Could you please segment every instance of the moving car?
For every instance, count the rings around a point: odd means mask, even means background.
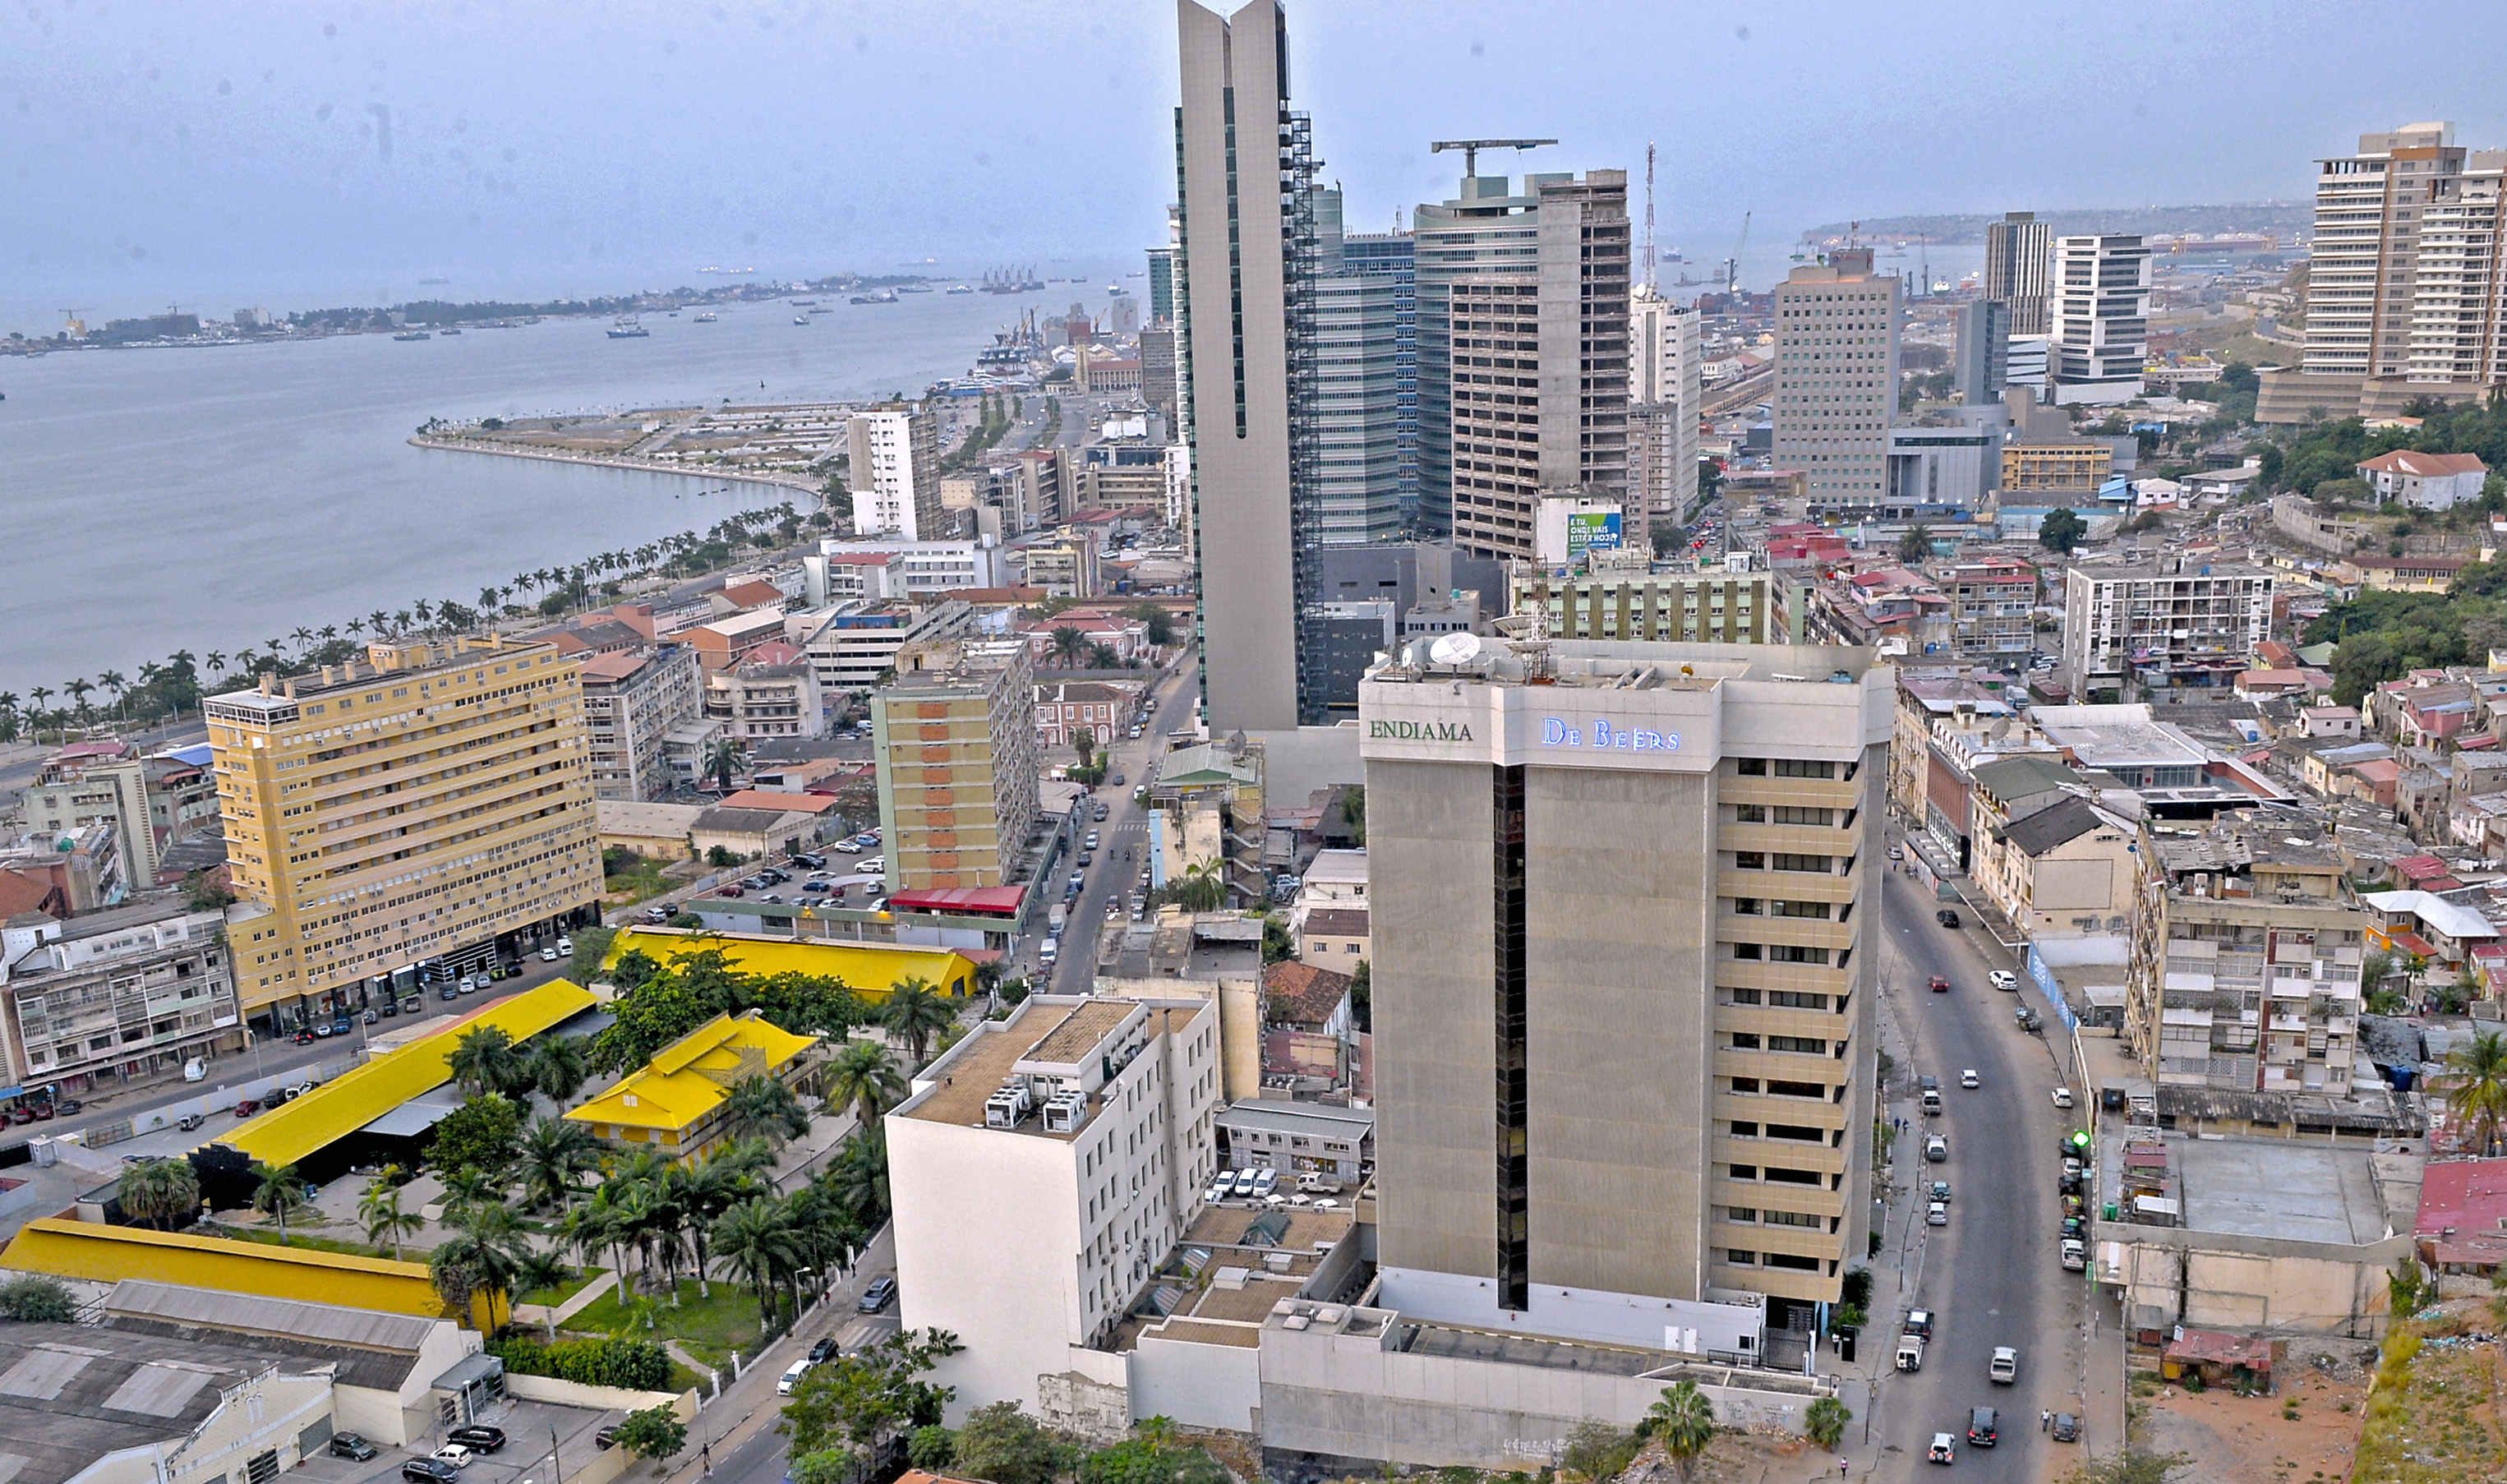
[[[1929,1200],[1946,1205],[1952,1201],[1951,1182],[1946,1180],[1936,1180],[1931,1182]]]
[[[778,1394],[789,1395],[800,1381],[817,1363],[806,1356],[793,1361],[778,1381]]]
[[[1953,1435],[1947,1432],[1935,1432],[1928,1450],[1928,1461],[1935,1464],[1949,1465],[1954,1464]]]
[[[840,1352],[840,1343],[835,1336],[829,1335],[821,1338],[813,1344],[807,1358],[813,1364],[823,1363],[836,1357]]]
[[[1925,1156],[1928,1161],[1937,1163],[1945,1162],[1948,1156],[1945,1138],[1938,1135],[1926,1137]]]
[[[377,1457],[377,1449],[355,1432],[340,1432],[333,1435],[328,1448],[330,1456],[360,1462],[371,1460]]]
[[[1920,1337],[1912,1335],[1901,1335],[1898,1341],[1895,1354],[1895,1365],[1897,1369],[1911,1372],[1920,1370],[1923,1357],[1924,1342]]]
[[[2010,993],[2016,993],[2019,982],[2016,974],[2007,970],[1995,969],[1988,974],[1988,981],[1995,990]]]
[[[881,1276],[873,1281],[864,1291],[857,1305],[857,1312],[864,1314],[876,1314],[882,1312],[894,1300],[897,1290],[897,1281],[891,1276]]]
[[[1926,1224],[1930,1226],[1946,1226],[1948,1222],[1948,1213],[1946,1204],[1936,1201],[1928,1205],[1926,1214]]]
[[[1967,1435],[1971,1446],[1993,1447],[1998,1442],[1997,1412],[1993,1407],[1980,1406],[1972,1409]]]
[[[2003,1385],[2016,1385],[2018,1358],[2016,1349],[2010,1347],[1998,1347],[1993,1350],[1988,1366],[1988,1376],[1993,1383]]]
[[[1947,993],[1951,987],[1946,977],[1937,974],[1930,976],[1929,984],[1930,990],[1934,993]]]
[[[861,874],[884,874],[885,868],[884,856],[874,855],[866,857],[858,863],[857,872]]]
[[[446,1434],[448,1441],[462,1445],[476,1452],[492,1453],[499,1451],[506,1444],[507,1435],[501,1429],[490,1425],[473,1422],[450,1430]]]
[[[1980,1088],[1980,1077],[1979,1072],[1972,1068],[1962,1069],[1960,1080],[1960,1084],[1963,1089],[1973,1090]]]
[[[538,954],[543,962],[554,962],[558,960],[559,955],[554,947],[543,947]],[[726,894],[737,894],[735,888],[725,887]]]
[[[556,953],[561,957],[570,956],[574,952],[574,947],[569,937],[561,935],[555,945]]]
[[[1945,928],[1956,929],[1961,926],[1961,920],[1954,910],[1944,908],[1936,912],[1936,921]]]
[[[262,1105],[258,1100],[244,1099],[236,1104],[234,1110],[235,1116],[239,1119],[248,1118],[261,1111]]]
[[[2052,1090],[2053,1105],[2062,1109],[2071,1109],[2074,1105],[2074,1095],[2068,1087],[2058,1086]]]
[[[851,840],[836,842],[831,848],[833,851],[847,854],[860,854],[864,849],[862,845]]]

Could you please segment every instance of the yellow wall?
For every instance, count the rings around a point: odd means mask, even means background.
[[[0,1268],[103,1283],[138,1278],[191,1286],[436,1318],[449,1313],[424,1264],[55,1218],[43,1218],[27,1223],[0,1255]]]
[[[617,930],[603,967],[613,966],[628,951],[638,951],[665,964],[689,954],[718,949],[730,964],[745,972],[764,975],[791,972],[838,979],[874,1003],[884,997],[896,982],[920,976],[944,995],[966,995],[975,989],[973,962],[951,950],[874,943],[821,942],[746,934],[635,926]]]

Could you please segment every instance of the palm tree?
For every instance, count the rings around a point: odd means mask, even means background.
[[[833,1208],[844,1213],[864,1231],[874,1231],[887,1220],[891,1208],[883,1130],[874,1125],[850,1140],[823,1178],[824,1191]]]
[[[853,1107],[860,1128],[867,1130],[875,1126],[886,1110],[904,1099],[908,1082],[894,1066],[887,1050],[866,1040],[850,1042],[828,1067],[826,1082],[828,1104],[832,1107]]]
[[[482,1328],[492,1331],[500,1322],[498,1299],[504,1299],[506,1313],[528,1252],[511,1212],[499,1203],[489,1203],[466,1212],[458,1233],[438,1246],[429,1256],[430,1277],[438,1292],[456,1313],[470,1312],[474,1299],[485,1296],[487,1311]]]
[[[531,1053],[528,1068],[531,1085],[554,1103],[562,1105],[579,1090],[588,1076],[588,1053],[583,1041],[577,1037],[550,1035],[538,1039]]]
[[[726,1159],[721,1149],[714,1156],[695,1165],[673,1165],[668,1175],[672,1204],[686,1220],[685,1236],[693,1257],[701,1297],[709,1298],[710,1230],[713,1221],[739,1200],[757,1192],[758,1186],[737,1159]],[[728,1147],[734,1151],[744,1146],[736,1143]]]
[[[906,1042],[912,1064],[921,1067],[931,1039],[955,1024],[957,1019],[956,1008],[926,980],[917,975],[898,981],[876,1012],[878,1023]]]
[[[117,717],[122,717],[124,713],[124,703],[127,693],[128,682],[126,676],[117,670],[108,670],[100,672],[99,683],[114,694],[113,700]]]
[[[586,1267],[600,1266],[604,1255],[612,1272],[616,1275],[618,1297],[623,1304],[630,1295],[621,1235],[608,1186],[596,1190],[591,1200],[568,1211],[561,1221],[558,1232],[559,1240],[579,1251]]]
[[[574,1275],[573,1270],[555,1252],[525,1249],[516,1267],[514,1281],[518,1291],[524,1293],[554,1289],[569,1281]],[[556,1320],[557,1304],[551,1303],[541,1308],[549,1343],[555,1344],[557,1336]]]
[[[518,1147],[513,1175],[525,1202],[531,1206],[564,1212],[576,1192],[575,1177],[597,1166],[599,1152],[596,1140],[581,1124],[563,1118],[542,1117],[534,1121],[524,1133]]]
[[[286,1217],[290,1211],[302,1208],[306,1204],[305,1183],[292,1163],[273,1167],[255,1161],[248,1172],[258,1180],[251,1201],[254,1209],[274,1218],[280,1244],[286,1243]]]
[[[456,1223],[464,1219],[468,1213],[480,1207],[502,1204],[502,1192],[499,1182],[500,1172],[491,1172],[465,1165],[459,1168],[438,1173],[444,1188],[442,1203],[448,1219]]]
[[[1695,1461],[1712,1440],[1718,1429],[1711,1404],[1693,1382],[1684,1381],[1665,1389],[1660,1398],[1651,1405],[1638,1430],[1659,1440],[1665,1452],[1678,1466],[1685,1481],[1692,1476]]]
[[[398,1173],[396,1167],[387,1169],[370,1181],[360,1196],[358,1211],[371,1244],[379,1247],[388,1243],[396,1260],[402,1257],[404,1242],[422,1228],[425,1219],[418,1213],[406,1210],[401,1203],[401,1187],[393,1178]]]
[[[78,718],[83,726],[89,721],[92,712],[87,698],[94,689],[94,683],[84,678],[76,678],[63,684],[62,689],[73,698]]]
[[[228,668],[228,657],[221,652],[210,651],[203,658],[203,663],[213,676],[223,675]]]
[[[197,1175],[188,1161],[156,1157],[126,1167],[117,1184],[117,1200],[127,1214],[146,1221],[162,1230],[169,1228],[172,1218],[196,1213],[201,1197]]]
[[[802,1263],[784,1204],[759,1194],[729,1208],[715,1220],[710,1235],[712,1249],[742,1274],[758,1298],[762,1327],[772,1329],[775,1318],[775,1296],[780,1280]]]
[[[2446,1069],[2454,1080],[2446,1097],[2449,1117],[2457,1129],[2459,1141],[2465,1148],[2486,1155],[2495,1152],[2503,1132],[2507,1132],[2507,1033],[2493,1032],[2475,1033],[2470,1042],[2449,1053]]]
[[[1086,651],[1087,639],[1079,629],[1066,625],[1051,630],[1048,639],[1048,654],[1062,669],[1073,668]]]
[[[530,1063],[505,1031],[496,1027],[487,1025],[461,1034],[448,1063],[454,1079],[472,1098],[489,1094],[513,1095],[527,1091],[533,1083]]]
[[[734,1139],[760,1137],[779,1147],[785,1140],[805,1136],[810,1126],[809,1115],[789,1087],[774,1076],[762,1073],[745,1078],[733,1087],[721,1109],[727,1136]]]
[[[705,773],[714,778],[720,791],[726,794],[731,793],[733,780],[745,761],[742,748],[736,740],[727,737],[718,739],[709,745],[705,758]]]

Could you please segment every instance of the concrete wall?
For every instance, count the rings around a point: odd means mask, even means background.
[[[1257,1347],[1170,1340],[1144,1334],[1128,1357],[1129,1415],[1135,1421],[1163,1416],[1182,1426],[1253,1433],[1258,1427],[1260,1401],[1260,1358]]]
[[[2381,1338],[2387,1323],[2387,1277],[2414,1249],[2409,1232],[2356,1248],[2098,1221],[2092,1230],[2099,1281],[2123,1284],[2127,1328],[2165,1328],[2173,1324],[2363,1339]]]
[[[1412,1318],[1474,1327],[1700,1355],[1755,1353],[1764,1322],[1760,1306],[1649,1297],[1589,1288],[1570,1288],[1536,1280],[1529,1294],[1530,1308],[1522,1313],[1499,1311],[1490,1280],[1404,1269],[1383,1269],[1375,1298],[1368,1300]]]

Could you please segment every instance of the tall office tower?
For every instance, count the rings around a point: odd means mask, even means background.
[[[2001,222],[1987,225],[1986,257],[1982,282],[1982,298],[2011,306],[2010,336],[2034,336],[2048,334],[2052,259],[2050,227],[2028,212],[2010,212]]]
[[[1342,240],[1343,265],[1349,271],[1389,278],[1393,287],[1395,309],[1396,449],[1399,467],[1398,489],[1405,530],[1416,521],[1419,489],[1417,351],[1414,238],[1406,231],[1388,234],[1345,234]]]
[[[1298,619],[1313,602],[1313,552],[1320,547],[1313,505],[1316,432],[1312,405],[1314,188],[1309,121],[1289,109],[1288,43],[1278,0],[1254,0],[1224,18],[1191,0],[1178,0],[1182,98],[1176,115],[1181,236],[1177,297],[1200,576],[1198,621],[1205,714],[1214,732],[1286,730],[1321,713],[1302,687],[1306,639]]]
[[[849,481],[856,535],[898,535],[910,540],[942,539],[954,533],[945,526],[939,489],[939,454],[937,421],[932,414],[923,408],[890,405],[852,415],[849,424]]]
[[[1837,1300],[1847,1263],[1866,1253],[1873,1103],[1881,831],[1893,688],[1871,649],[1562,640],[1486,651],[1452,666],[1405,650],[1361,685],[1372,906],[1381,1303],[1410,1318],[1679,1350],[1754,1351],[1757,1319],[1781,1329],[1798,1306]]]
[[[1036,820],[1038,805],[1038,763],[1033,672],[1024,640],[980,641],[958,638],[908,644],[895,653],[894,677],[872,694],[871,719],[888,883],[892,890],[993,887],[1008,884]]]
[[[1176,331],[1171,323],[1154,321],[1141,329],[1139,337],[1143,400],[1145,406],[1158,413],[1172,431],[1179,403],[1178,352]]]
[[[2412,398],[2427,396],[2464,400],[2507,380],[2507,212],[2500,209],[2507,150],[2470,150],[2454,144],[2452,124],[2437,120],[2360,136],[2357,154],[2319,161],[2315,227],[2309,257],[2305,344],[2300,373],[2266,373],[2258,420],[2294,423],[2318,416],[2397,415]]]
[[[1174,247],[1151,248],[1146,253],[1149,299],[1148,309],[1150,322],[1173,321],[1176,313],[1176,298],[1174,288]]]
[[[1899,276],[1874,273],[1871,248],[1832,250],[1824,264],[1795,268],[1776,289],[1777,385],[1773,422],[1773,453],[1776,467],[1806,470],[1809,504],[1814,509],[1842,509],[1878,504],[1883,498],[1889,425],[1894,417],[1898,380],[1902,284]]]
[[[1315,191],[1316,232],[1314,397],[1318,441],[1316,502],[1320,541],[1326,546],[1365,544],[1397,538],[1400,531],[1399,422],[1399,285],[1394,274],[1362,272],[1346,260],[1342,228],[1342,194],[1335,188]]]
[[[2064,235],[2056,240],[2050,324],[2050,380],[2055,404],[2114,405],[2139,398],[2148,351],[2148,317],[2152,281],[2152,254],[2140,236],[2127,235]]]
[[[1538,494],[1576,490],[1616,500],[1626,498],[1627,314],[1630,254],[1624,170],[1594,170],[1580,182],[1564,173],[1527,174],[1522,195],[1509,195],[1508,177],[1466,177],[1455,199],[1419,206],[1412,221],[1416,259],[1419,432],[1419,527],[1480,555],[1530,555]],[[1459,316],[1452,300],[1458,291],[1469,292],[1471,314]],[[1470,332],[1453,326],[1458,316],[1474,320]]]
[[[2003,301],[1980,300],[1962,306],[1957,309],[1953,383],[1963,406],[1977,407],[2001,403],[2011,369],[2010,305]]]
[[[1643,285],[1632,294],[1629,326],[1629,503],[1623,522],[1625,543],[1640,547],[1654,526],[1685,523],[1697,496],[1698,427],[1702,381],[1700,316],[1694,307],[1683,307]]]
[[[237,994],[247,1017],[273,1031],[364,1004],[369,994],[408,991],[419,970],[463,974],[575,921],[597,921],[603,880],[578,666],[546,642],[504,642],[493,637],[435,644],[370,644],[368,658],[209,699],[204,706],[236,890],[252,908],[229,924]]]

